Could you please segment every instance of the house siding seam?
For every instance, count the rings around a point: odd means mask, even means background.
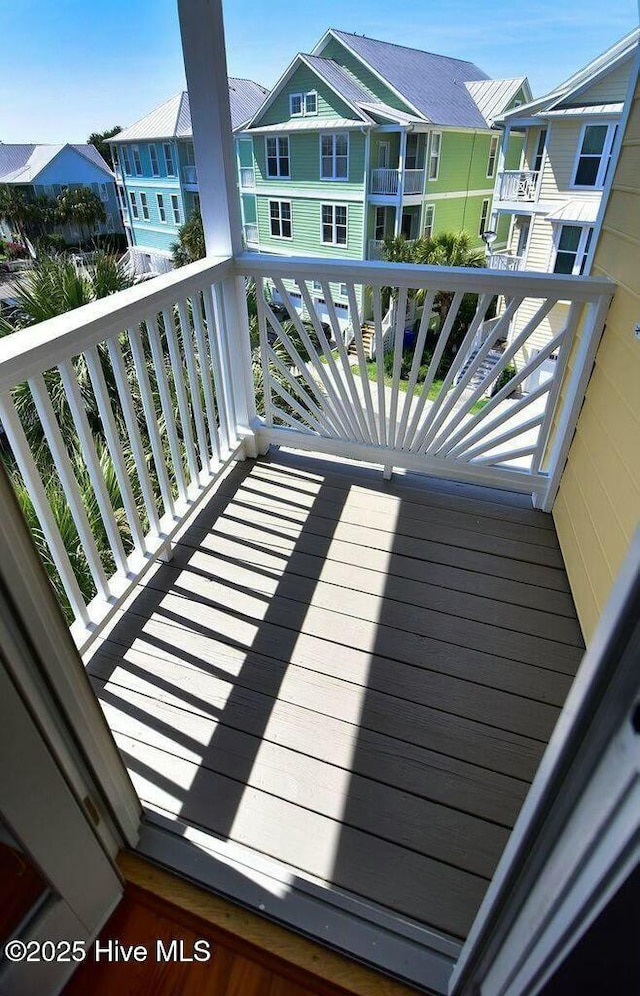
[[[640,413],[637,403],[640,393],[640,347],[631,332],[640,315],[640,283],[637,266],[640,247],[637,220],[640,215],[640,174],[637,167],[637,151],[640,140],[640,87],[638,83],[594,261],[593,274],[609,277],[618,283],[560,487],[553,514],[581,625],[587,641],[591,638],[633,534],[640,520]]]

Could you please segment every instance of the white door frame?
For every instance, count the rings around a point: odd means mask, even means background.
[[[448,990],[456,996],[532,996],[540,991],[619,888],[640,858],[640,721],[638,714],[640,695],[640,533],[638,529],[567,700],[517,822],[457,964]]]

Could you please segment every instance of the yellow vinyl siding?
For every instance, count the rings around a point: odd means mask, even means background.
[[[629,81],[630,59],[614,70],[601,80],[572,99],[573,104],[577,103],[587,105],[602,104],[614,102],[624,102]]]
[[[581,624],[587,640],[591,638],[640,516],[640,344],[633,337],[633,328],[640,319],[640,275],[637,262],[640,255],[640,237],[636,220],[640,217],[640,171],[637,166],[640,143],[640,88],[637,88],[594,262],[593,274],[610,276],[618,284],[568,458],[553,514]]]

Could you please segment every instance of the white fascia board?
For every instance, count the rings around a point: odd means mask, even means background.
[[[424,117],[423,113],[417,108],[383,76],[376,70],[358,53],[341,38],[334,33],[333,29],[329,29],[323,37],[322,41],[324,46],[324,39],[328,36],[332,37],[340,44],[370,72],[403,102],[413,112],[420,117]],[[321,55],[321,51],[317,45],[311,54],[317,55]]]

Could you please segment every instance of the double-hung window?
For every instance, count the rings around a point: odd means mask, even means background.
[[[181,224],[181,216],[179,200],[178,196],[172,193],[171,198],[172,211],[174,223]]]
[[[594,228],[574,225],[562,225],[557,235],[556,250],[556,256],[553,273],[581,275],[584,270]]]
[[[100,198],[102,202],[106,203],[109,199],[109,192],[107,183],[100,183],[99,188]]]
[[[293,93],[289,95],[290,111],[290,116],[294,117],[312,115],[317,115],[317,91],[310,91],[305,93]]]
[[[129,194],[131,207],[131,212],[134,219],[139,219],[139,211],[136,194],[132,190]]]
[[[158,212],[159,218],[162,223],[166,223],[166,210],[164,200],[164,195],[160,193],[156,194],[157,200]]]
[[[344,205],[323,205],[321,207],[322,229],[322,242],[326,244],[343,245],[347,245],[347,207]]]
[[[151,144],[149,147],[150,158],[152,175],[156,177],[160,175],[159,163],[157,151],[157,148],[155,144]]]
[[[616,126],[612,124],[590,124],[583,127],[573,181],[573,185],[577,187],[602,187],[607,172],[616,130]]]
[[[287,201],[273,200],[269,200],[270,233],[273,237],[290,239],[292,236],[291,202]]]
[[[435,205],[425,205],[424,218],[424,223],[423,234],[424,238],[432,238],[434,225],[435,213]]]
[[[289,137],[285,136],[278,137],[266,137],[266,152],[267,174],[267,178],[290,178],[290,172]]]
[[[490,138],[490,142],[486,178],[493,178],[495,174],[499,139],[498,135],[492,135]]]
[[[441,155],[442,133],[434,131],[431,135],[428,170],[428,180],[437,180],[439,173],[439,168]]]
[[[320,179],[348,180],[349,154],[349,134],[344,132],[321,135],[320,141],[321,145],[320,153]]]
[[[135,174],[138,176],[142,176],[142,167],[140,154],[138,145],[132,146],[132,151]]]
[[[144,220],[148,221],[150,217],[148,202],[147,194],[141,191],[140,196],[143,218]]]
[[[534,171],[539,173],[542,168],[547,138],[547,128],[542,128],[538,136],[538,140],[534,160]]]
[[[124,166],[124,171],[126,175],[131,175],[131,163],[130,159],[129,150],[127,146],[122,146],[122,155]]]
[[[479,227],[478,234],[481,238],[486,229],[487,225],[487,221],[489,213],[489,209],[490,199],[483,199],[481,209]]]
[[[170,143],[163,143],[163,150],[167,176],[175,177],[175,167],[172,147]]]

